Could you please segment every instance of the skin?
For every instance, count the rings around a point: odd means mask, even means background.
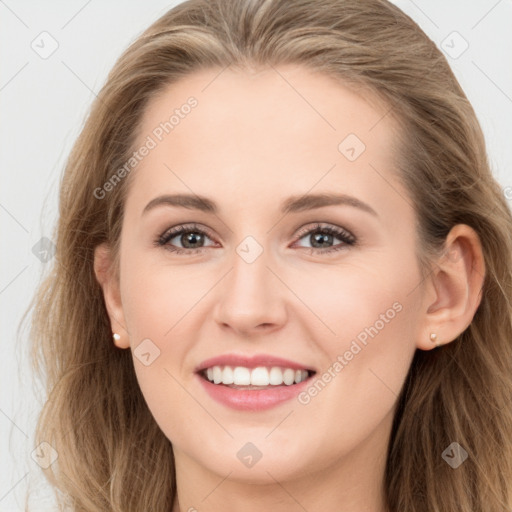
[[[466,225],[455,226],[446,239],[446,252],[422,281],[416,256],[415,216],[409,195],[394,176],[392,144],[398,130],[394,120],[374,98],[360,96],[331,79],[295,65],[255,71],[208,70],[195,73],[171,85],[149,103],[140,126],[138,148],[167,115],[193,95],[199,103],[134,169],[122,227],[119,283],[115,278],[108,244],[96,248],[95,273],[102,287],[113,331],[121,334],[116,346],[133,350],[148,337],[161,353],[148,367],[133,357],[139,385],[156,422],[174,446],[178,495],[172,512],[193,510],[204,511],[385,511],[383,481],[387,447],[396,400],[416,349],[435,349],[429,333],[437,333],[439,345],[451,342],[469,325],[478,306],[485,270],[478,235]],[[226,353],[273,354],[316,368],[319,376],[349,349],[352,341],[398,301],[401,309],[306,406],[295,399],[265,411],[239,412],[211,400],[197,380],[193,369],[204,359]],[[177,254],[153,244],[154,240],[171,227],[194,222],[210,230],[200,254]],[[377,216],[350,205],[334,205],[282,215],[279,205],[290,196],[333,191],[353,196],[371,206]],[[165,193],[192,193],[211,198],[220,206],[217,214],[171,206],[159,206],[141,215],[149,201]],[[335,236],[325,247],[343,247],[335,253],[311,252],[314,242],[311,233],[296,237],[301,228],[314,227],[316,222],[346,229],[358,240],[350,247]],[[352,163],[337,148],[349,133],[356,134],[367,149]],[[253,263],[247,263],[235,250],[246,236],[252,236],[264,251]],[[263,453],[261,459],[249,469],[235,455],[249,441]],[[183,237],[172,238],[175,247],[183,247]]]

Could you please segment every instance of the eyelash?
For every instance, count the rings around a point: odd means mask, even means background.
[[[297,241],[307,235],[311,235],[318,232],[334,236],[344,243],[339,247],[320,248],[308,247],[302,247],[302,249],[309,249],[311,254],[319,253],[323,254],[335,252],[342,250],[347,246],[352,246],[356,245],[356,238],[349,232],[344,229],[328,225],[323,227],[321,223],[318,223],[313,226],[303,229],[297,235]],[[162,247],[176,254],[197,254],[209,248],[207,247],[196,248],[190,249],[173,247],[167,243],[177,236],[186,233],[198,233],[206,236],[211,239],[214,238],[208,230],[195,224],[188,224],[174,227],[166,231],[155,240],[154,245],[158,247]]]

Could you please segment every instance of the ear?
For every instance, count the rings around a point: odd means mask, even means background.
[[[451,229],[445,241],[445,249],[439,259],[435,262],[434,269],[428,278],[426,283],[423,307],[424,317],[420,330],[417,348],[424,350],[429,350],[437,346],[449,343],[457,338],[470,324],[481,301],[485,274],[485,265],[480,240],[477,234],[470,226],[463,224],[458,224]],[[435,339],[431,340],[431,334],[436,334]]]
[[[120,335],[120,339],[113,341],[116,346],[120,348],[129,348],[130,346],[128,333],[127,332],[121,300],[119,283],[114,271],[113,259],[111,250],[108,244],[104,243],[96,247],[94,253],[94,270],[96,278],[102,288],[106,307],[110,320],[112,332]]]

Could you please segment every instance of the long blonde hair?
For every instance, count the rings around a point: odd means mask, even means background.
[[[412,19],[385,0],[189,0],[174,7],[147,29],[120,57],[94,103],[84,127],[70,155],[61,185],[54,265],[34,297],[31,334],[33,368],[45,384],[48,396],[37,422],[36,445],[45,440],[57,450],[59,459],[44,472],[56,491],[60,507],[82,512],[170,511],[175,500],[176,486],[172,445],[157,426],[138,387],[130,351],[115,348],[102,293],[93,271],[94,247],[108,241],[117,253],[128,180],[123,180],[100,201],[93,191],[107,182],[132,154],[138,124],[149,100],[161,89],[198,69],[298,64],[335,78],[359,91],[370,91],[385,101],[403,129],[397,146],[398,172],[416,209],[422,267],[427,273],[432,255],[438,253],[450,228],[461,222],[472,226],[481,238],[486,268],[482,300],[470,326],[454,341],[433,351],[417,351],[398,400],[390,441],[384,482],[389,510],[403,512],[500,512],[512,506],[512,217],[505,198],[490,171],[483,135],[473,109],[442,54]],[[454,441],[468,451],[468,459],[455,470],[440,455]]]

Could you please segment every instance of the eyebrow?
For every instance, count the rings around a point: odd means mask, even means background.
[[[283,202],[281,209],[282,214],[294,213],[312,209],[335,205],[345,205],[357,208],[374,216],[378,217],[377,213],[372,207],[355,197],[344,194],[321,193],[319,194],[310,194],[299,196],[291,196]],[[218,214],[219,209],[216,203],[207,197],[194,194],[167,194],[155,198],[150,201],[143,210],[142,215],[155,208],[162,205],[194,209],[208,213]]]

